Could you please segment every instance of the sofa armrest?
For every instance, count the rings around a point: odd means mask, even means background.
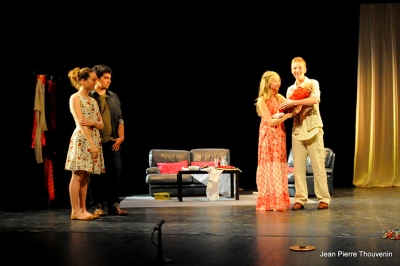
[[[146,174],[160,174],[159,168],[157,167],[151,167],[146,169]]]
[[[326,168],[327,177],[328,176],[333,176],[333,170],[329,168]]]

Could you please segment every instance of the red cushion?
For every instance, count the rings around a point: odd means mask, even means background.
[[[183,160],[185,161],[170,163],[157,163],[157,165],[159,169],[161,174],[178,174],[178,171],[182,170],[182,167],[188,168],[188,160]]]
[[[198,166],[202,167],[206,165],[210,167],[215,166],[214,161],[204,162],[198,161],[196,162],[191,162],[190,165],[193,166]]]

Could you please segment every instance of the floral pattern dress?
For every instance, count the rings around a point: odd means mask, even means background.
[[[65,165],[65,169],[73,171],[80,170],[86,171],[92,174],[98,174],[105,173],[104,160],[103,156],[101,139],[99,130],[94,127],[88,127],[90,134],[99,150],[99,156],[95,159],[93,159],[90,149],[90,145],[83,133],[78,125],[77,118],[73,117],[77,126],[72,135],[70,142]],[[97,114],[99,110],[98,104],[94,98],[87,99],[79,94],[80,104],[82,113],[84,118],[89,119],[95,121],[98,119]]]
[[[258,196],[256,206],[256,210],[261,210],[265,211],[276,210],[282,211],[288,209],[290,205],[290,200],[288,192],[288,186],[286,144],[286,135],[284,123],[281,123],[271,128],[266,121],[262,118],[261,119],[259,130],[258,155],[258,164],[256,178],[258,192]],[[271,114],[277,113],[279,103],[276,101],[267,100],[267,105]]]

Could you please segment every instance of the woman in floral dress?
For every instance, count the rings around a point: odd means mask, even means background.
[[[70,96],[70,110],[76,124],[76,127],[71,137],[66,161],[64,169],[73,171],[69,187],[70,198],[72,211],[71,216],[71,220],[91,220],[99,217],[93,215],[86,210],[86,200],[88,181],[90,174],[99,174],[105,172],[103,156],[99,129],[103,129],[104,125],[99,110],[97,102],[89,96],[89,91],[94,90],[97,80],[96,72],[89,68],[82,68],[76,67],[68,73],[71,83],[79,91]]]
[[[286,99],[278,93],[281,83],[280,77],[275,71],[266,71],[263,75],[260,83],[259,94],[256,104],[257,113],[261,118],[259,130],[258,155],[258,164],[256,178],[258,192],[258,196],[256,206],[256,210],[269,211],[284,211],[288,209],[290,205],[290,200],[288,192],[287,161],[286,148],[286,136],[284,124],[285,120],[292,117],[296,114],[297,110],[292,113],[288,113],[284,114],[278,109],[278,105]],[[273,115],[280,113],[282,115]]]

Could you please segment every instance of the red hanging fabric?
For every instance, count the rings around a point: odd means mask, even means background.
[[[45,177],[47,181],[47,190],[49,194],[49,200],[51,201],[55,199],[55,193],[53,175],[53,164],[52,160],[46,157],[45,158],[45,167],[44,171]]]

